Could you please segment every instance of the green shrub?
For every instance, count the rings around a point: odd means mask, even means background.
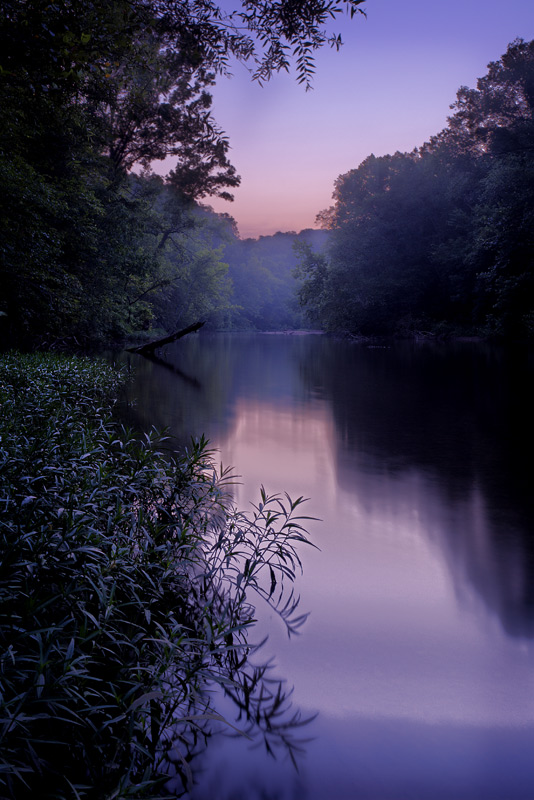
[[[2,797],[106,798],[167,796],[170,775],[177,794],[191,782],[190,761],[219,717],[211,700],[214,684],[236,701],[247,733],[262,736],[269,751],[283,745],[293,760],[300,744],[294,730],[307,721],[291,710],[280,683],[269,680],[267,668],[250,665],[255,648],[248,639],[254,620],[253,591],[279,612],[291,633],[303,622],[292,590],[286,590],[300,564],[296,548],[307,540],[296,513],[301,502],[262,495],[251,516],[236,511],[230,493],[231,473],[214,471],[212,452],[202,439],[187,452],[170,458],[157,449],[162,437],[153,432],[140,440],[112,419],[112,400],[123,377],[99,361],[54,356],[9,354],[0,358],[0,793]]]

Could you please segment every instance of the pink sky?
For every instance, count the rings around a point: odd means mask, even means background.
[[[246,68],[237,64],[232,79],[220,78],[214,90],[214,117],[230,138],[232,162],[243,179],[233,203],[217,200],[208,201],[216,211],[229,213],[236,219],[242,238],[315,226],[316,213],[329,206],[336,177],[358,166],[371,152],[376,155],[411,150],[443,128],[460,85],[475,86],[477,78],[485,74],[488,61],[497,60],[514,38],[534,39],[534,0],[451,0],[439,3],[420,0],[366,0],[367,18],[340,19],[332,29],[342,33],[345,44],[339,53],[328,49],[318,54],[314,90],[307,92],[290,75],[279,75],[263,87],[251,82]]]

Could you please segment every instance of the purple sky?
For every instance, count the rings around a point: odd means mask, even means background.
[[[220,78],[213,92],[215,118],[231,139],[231,159],[243,180],[233,203],[216,200],[210,203],[217,211],[230,213],[236,219],[242,238],[315,226],[316,213],[330,205],[335,178],[360,164],[370,153],[377,155],[412,150],[443,128],[460,85],[475,86],[477,78],[485,74],[488,61],[497,60],[514,38],[534,39],[534,0],[451,0],[439,3],[420,0],[366,0],[367,17],[341,18],[332,29],[342,33],[345,44],[339,53],[329,49],[317,54],[317,72],[313,91],[306,92],[290,75],[277,76],[262,88],[253,82],[244,66],[235,64],[233,78]]]

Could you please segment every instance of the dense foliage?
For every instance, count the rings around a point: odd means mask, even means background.
[[[163,303],[176,310],[170,327],[187,325],[190,315],[228,306],[219,254],[209,254],[209,244],[187,240],[196,220],[190,211],[203,198],[214,195],[231,199],[231,190],[239,184],[239,177],[228,159],[228,141],[212,117],[210,87],[235,57],[251,64],[256,78],[261,81],[294,62],[299,81],[309,84],[313,71],[313,51],[328,42],[339,47],[340,39],[325,32],[328,22],[346,9],[359,14],[362,0],[339,4],[331,0],[283,0],[261,3],[245,0],[231,12],[208,0],[67,0],[6,0],[0,7],[0,251],[0,333],[14,345],[48,345],[66,338],[83,344],[123,339],[123,335],[149,327],[158,316],[152,303],[154,291],[169,287]],[[149,175],[133,178],[131,171],[172,155],[174,165],[163,182]]]
[[[295,547],[307,541],[296,514],[300,503],[262,495],[260,504],[249,516],[236,512],[229,493],[230,474],[217,475],[204,441],[180,457],[162,456],[155,434],[138,440],[112,420],[109,394],[117,390],[118,376],[105,365],[85,359],[10,354],[0,360],[0,494],[2,498],[0,540],[0,796],[75,798],[159,797],[171,775],[173,791],[180,793],[191,779],[190,763],[216,720],[222,721],[214,708],[214,685],[234,699],[241,715],[240,727],[252,737],[259,734],[270,751],[282,745],[294,759],[299,744],[293,733],[304,721],[290,708],[280,682],[271,680],[266,667],[251,665],[250,631],[255,617],[252,596],[259,597],[279,613],[291,633],[302,623],[292,591],[286,591],[300,563]]]
[[[534,335],[534,42],[516,40],[498,62],[490,63],[487,75],[478,81],[477,89],[460,88],[447,128],[414,152],[367,158],[360,166],[336,179],[333,207],[319,215],[324,226],[331,232],[328,256],[305,251],[299,268],[303,283],[299,296],[312,320],[330,330],[362,334],[409,334],[415,331],[452,332],[473,332],[528,339]]]

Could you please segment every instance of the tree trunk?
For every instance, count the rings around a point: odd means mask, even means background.
[[[167,336],[139,346],[127,348],[128,351],[148,357],[153,356],[155,350],[173,342],[182,337],[198,330],[206,323],[204,322],[197,322],[181,330]]]

